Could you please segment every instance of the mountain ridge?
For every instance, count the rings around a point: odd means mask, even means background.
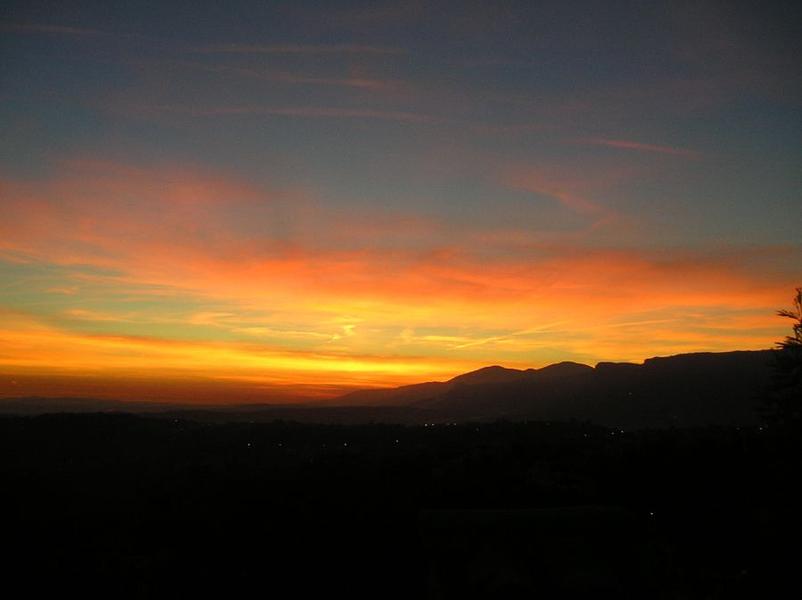
[[[341,404],[351,404],[369,397],[372,402],[434,410],[451,420],[533,419],[550,420],[591,420],[616,426],[655,426],[721,424],[753,424],[759,422],[759,402],[770,382],[772,350],[742,350],[727,352],[701,352],[649,358],[640,363],[598,362],[595,367],[569,361],[548,365],[539,369],[510,369],[496,365],[479,369],[445,381],[350,393],[339,398]]]
[[[759,407],[772,379],[772,350],[705,352],[648,358],[641,363],[598,362],[595,367],[566,360],[537,369],[511,369],[496,364],[440,381],[434,381],[390,388],[377,388],[353,391],[323,403],[291,405],[275,403],[251,404],[195,405],[74,398],[21,398],[0,400],[0,414],[40,414],[58,412],[125,412],[170,415],[216,420],[296,420],[308,422],[383,422],[404,423],[511,420],[578,420],[616,427],[660,427],[714,425],[752,425],[760,422]]]

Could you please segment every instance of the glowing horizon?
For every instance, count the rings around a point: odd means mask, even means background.
[[[0,120],[6,132],[0,170],[0,397],[62,395],[214,402],[326,399],[351,389],[442,380],[492,363],[525,369],[562,361],[631,361],[680,353],[770,348],[787,333],[777,316],[801,281],[798,123],[798,73],[777,54],[782,45],[759,29],[735,39],[739,24],[755,15],[665,15],[642,16],[661,36],[631,42],[654,66],[636,65],[601,21],[582,33],[570,8],[532,43],[518,21],[538,22],[537,9],[521,6],[486,32],[486,15],[466,9],[460,43],[445,36],[455,25],[434,19],[425,2],[407,14],[331,9],[331,14],[281,13],[281,24],[261,32],[230,24],[228,40],[202,7],[194,30],[182,30],[180,15],[137,22],[130,16],[56,11],[45,20],[21,8],[1,27],[7,64]],[[419,28],[431,28],[436,42],[417,39]]]

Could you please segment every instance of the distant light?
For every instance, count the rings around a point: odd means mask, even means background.
[[[650,516],[654,516],[656,514],[652,511],[650,511],[649,514]]]
[[[347,447],[349,445],[347,444],[349,443],[345,442],[344,441],[343,446]]]
[[[395,443],[399,443],[399,440],[397,439],[396,438]]]
[[[249,442],[246,444],[248,445],[246,446],[250,448],[252,444]]]

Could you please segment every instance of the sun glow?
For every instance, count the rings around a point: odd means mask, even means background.
[[[640,360],[651,355],[771,345],[780,330],[771,310],[788,290],[784,277],[754,267],[792,251],[757,249],[749,261],[726,252],[674,252],[669,260],[649,251],[596,247],[570,237],[546,243],[501,235],[485,236],[481,246],[470,228],[451,233],[444,245],[444,223],[402,219],[390,230],[392,219],[377,215],[375,226],[362,215],[358,235],[350,224],[353,219],[343,212],[330,220],[305,193],[261,189],[233,179],[180,169],[152,171],[106,163],[70,162],[53,179],[38,183],[4,182],[5,219],[0,224],[3,268],[15,286],[6,289],[6,309],[0,316],[0,367],[9,379],[20,372],[159,380],[196,378],[248,385],[325,389],[329,395],[357,386],[392,385],[446,378],[493,361],[520,367],[539,366],[559,360]],[[282,216],[299,227],[291,239],[277,232],[273,224]],[[0,394],[17,395],[19,390],[5,383]],[[391,231],[388,236],[373,238],[374,230]]]

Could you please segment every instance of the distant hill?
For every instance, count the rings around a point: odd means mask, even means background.
[[[429,382],[407,385],[394,388],[386,388],[359,390],[345,394],[337,399],[336,404],[348,406],[359,406],[390,405],[403,406],[418,402],[436,398],[458,385],[470,385],[490,383],[504,383],[518,380],[534,370],[530,369],[526,370],[510,369],[499,366],[489,366],[457,376],[445,382]]]
[[[436,398],[451,387],[451,381],[447,382],[430,382],[408,385],[395,388],[384,388],[359,390],[346,394],[335,399],[334,404],[346,406],[405,406],[415,402]]]
[[[0,399],[0,414],[32,415],[50,413],[90,413],[121,412],[142,413],[159,412],[176,407],[172,404],[151,402],[122,401],[102,399],[62,397],[24,397],[16,398]]]
[[[529,373],[534,371],[534,369],[521,370],[505,368],[497,365],[486,367],[460,375],[453,378],[446,383],[452,385],[469,384],[502,383],[519,380],[524,377]]]
[[[277,420],[329,423],[417,423],[510,420],[564,421],[569,420],[590,421],[603,425],[625,428],[715,425],[751,425],[759,422],[758,409],[772,378],[772,350],[717,353],[699,353],[647,359],[643,364],[623,363],[600,363],[593,367],[573,362],[562,362],[539,369],[522,370],[491,366],[457,376],[445,382],[429,382],[392,388],[359,390],[317,405],[262,404],[255,405],[195,406],[71,398],[24,398],[0,400],[0,414],[30,414],[77,412],[122,412],[159,414],[205,421],[266,421]]]

